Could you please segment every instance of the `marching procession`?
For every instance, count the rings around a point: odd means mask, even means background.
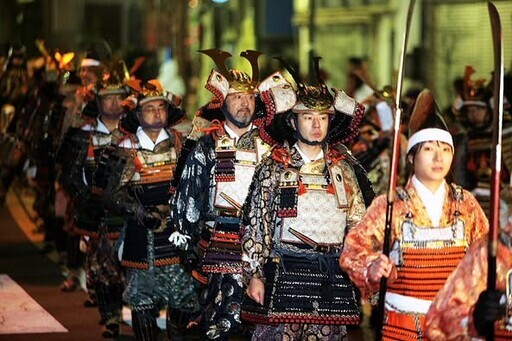
[[[137,340],[348,340],[366,318],[379,340],[512,340],[512,71],[503,66],[503,38],[498,10],[488,1],[494,45],[494,68],[486,79],[476,79],[473,65],[461,65],[457,96],[449,108],[440,109],[435,92],[424,87],[402,93],[407,42],[415,0],[411,0],[403,39],[401,61],[395,85],[376,90],[365,63],[353,59],[346,90],[330,83],[320,53],[300,67],[282,55],[274,54],[276,69],[262,68],[260,51],[211,48],[197,51],[204,63],[213,66],[202,84],[211,97],[190,116],[180,95],[157,78],[140,78],[138,61],[129,66],[104,39],[93,40],[84,51],[62,51],[37,40],[40,63],[29,63],[25,45],[12,43],[0,61],[0,204],[5,206],[8,192],[30,187],[45,243],[42,253],[56,252],[66,275],[58,289],[64,294],[84,290],[87,294],[83,309],[97,309],[102,338],[118,339],[122,333],[122,308],[130,308],[133,334]],[[250,66],[247,71],[231,66],[233,59]],[[165,329],[157,327],[157,317],[165,313]]]

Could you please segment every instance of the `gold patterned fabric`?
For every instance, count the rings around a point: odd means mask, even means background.
[[[344,247],[340,260],[340,265],[348,274],[361,291],[362,297],[370,299],[379,289],[378,285],[372,285],[368,282],[367,269],[370,263],[377,258],[382,252],[387,201],[385,196],[379,196],[373,202],[369,208],[363,220],[350,231],[346,238]],[[463,224],[466,241],[470,244],[484,235],[488,229],[488,222],[481,208],[475,198],[467,191],[462,191],[462,199],[459,203],[455,198],[451,189],[445,183],[447,195],[444,200],[440,226],[449,226],[453,224],[456,209],[461,213],[457,216]],[[402,234],[404,221],[408,212],[412,214],[409,219],[417,228],[424,226],[433,226],[424,204],[420,198],[411,181],[404,187],[409,196],[408,203],[398,198],[394,201],[391,236],[391,245],[404,239]],[[404,311],[391,311],[387,309],[388,318],[384,326],[384,332],[391,336],[397,330],[407,330],[407,335],[402,335],[403,339],[410,340],[418,339],[423,327],[424,313],[416,313],[413,306]],[[404,281],[405,274],[401,273],[401,268],[397,266],[397,273],[398,281],[394,284],[390,280],[388,293],[392,292],[397,294],[406,299],[415,299],[420,296],[414,292],[422,289],[412,282],[408,287]],[[422,302],[428,303],[430,296],[422,298]],[[393,292],[393,286],[401,289],[397,292]],[[440,282],[434,286],[439,288],[444,284]],[[445,250],[441,246],[437,252],[441,253]],[[410,267],[405,267],[404,270],[410,272]]]
[[[363,297],[370,297],[379,290],[375,287],[370,287],[367,283],[366,270],[368,264],[379,256],[382,250],[386,215],[386,207],[387,203],[386,196],[382,195],[376,198],[370,206],[363,220],[350,231],[346,238],[343,252],[340,258],[340,266],[347,271],[356,285],[361,289]],[[480,206],[472,194],[464,190],[462,203],[460,205],[460,219],[464,222],[468,244],[482,237],[488,231],[488,221]],[[405,188],[410,196],[410,205],[414,223],[418,226],[432,226],[425,207],[410,180]],[[407,204],[400,200],[395,200],[393,208],[393,215],[391,237],[391,241],[400,240],[402,222],[408,210]],[[447,194],[443,204],[443,211],[440,223],[442,227],[450,224],[456,204],[455,200]],[[446,193],[452,192],[447,186]]]
[[[448,279],[444,287],[434,300],[426,316],[426,336],[431,340],[470,340],[477,335],[473,322],[473,308],[478,298],[479,294],[487,288],[487,266],[488,238],[483,238],[473,244],[457,268]],[[497,272],[496,289],[506,291],[507,281],[512,281],[511,275],[512,263],[512,248],[499,242],[497,256]],[[506,332],[503,327],[503,320],[496,323],[495,340],[512,340],[512,332]],[[512,314],[512,297],[508,297],[508,313]],[[508,319],[512,318],[509,314]]]

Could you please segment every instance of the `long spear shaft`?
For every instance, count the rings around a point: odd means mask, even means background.
[[[503,77],[504,71],[503,61],[502,34],[500,18],[499,14],[495,6],[492,2],[488,1],[488,8],[490,17],[493,40],[494,54],[493,95],[494,93],[493,122],[493,138],[492,143],[493,149],[491,162],[495,166],[492,168],[491,185],[490,210],[488,257],[488,263],[487,290],[495,290],[496,286],[496,262],[499,222],[501,172],[502,142],[503,116],[503,101],[504,81]],[[490,325],[486,336],[486,340],[490,341],[494,340],[494,325]]]
[[[390,172],[390,176],[387,194],[386,219],[385,224],[383,246],[383,254],[389,257],[390,247],[390,238],[392,227],[393,204],[394,200],[396,185],[396,181],[398,170],[398,164],[400,149],[400,127],[402,110],[400,105],[400,101],[402,89],[408,38],[415,4],[415,0],[410,0],[407,16],[405,29],[403,37],[401,55],[397,80],[397,86],[395,98],[395,113],[393,137],[392,152]],[[381,277],[377,315],[379,325],[376,331],[376,340],[380,341],[382,337],[382,327],[384,318],[385,302],[385,296],[387,288],[387,277]]]

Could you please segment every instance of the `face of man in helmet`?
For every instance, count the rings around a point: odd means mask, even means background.
[[[106,115],[110,117],[120,117],[123,111],[121,104],[125,96],[121,94],[108,94],[100,96],[100,102],[102,111],[102,115]]]
[[[95,84],[98,80],[98,78],[94,72],[93,66],[84,66],[80,68],[79,78],[80,77],[81,83],[84,87],[91,84]]]
[[[139,120],[140,124],[143,129],[155,130],[159,130],[167,126],[167,102],[163,100],[159,99],[157,100],[153,100],[145,103],[141,105],[139,116]]]
[[[247,127],[251,123],[255,110],[255,94],[237,93],[233,93],[227,95],[225,99],[225,103],[228,114],[227,120],[226,124],[232,128],[233,125],[239,128]]]
[[[474,105],[465,106],[466,116],[469,123],[470,127],[475,128],[480,128],[485,126],[489,123],[490,115],[489,111],[487,107]]]
[[[330,116],[328,112],[323,112],[311,110],[306,112],[297,113],[297,120],[292,122],[294,127],[306,141],[314,143],[322,143],[327,136]]]

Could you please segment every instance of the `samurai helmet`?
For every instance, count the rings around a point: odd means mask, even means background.
[[[126,66],[123,60],[112,60],[105,63],[105,69],[101,78],[97,85],[98,89],[98,95],[100,96],[116,94],[127,94],[128,90],[126,84],[130,77]]]
[[[482,78],[478,79],[471,79],[473,74],[477,71],[471,66],[469,64],[465,69],[464,77],[463,90],[463,101],[462,106],[473,105],[487,107],[487,101],[490,97],[490,92],[486,84],[486,80]]]
[[[235,69],[227,69],[226,62],[232,55],[228,52],[217,49],[199,50],[199,52],[209,56],[215,62],[217,69],[212,70],[205,86],[206,89],[213,93],[216,98],[223,104],[225,98],[228,94],[241,92],[244,93],[258,93],[257,87],[259,83],[259,73],[258,58],[263,53],[252,50],[247,50],[240,53],[240,56],[248,60],[252,69],[252,77],[243,71]]]
[[[292,76],[297,86],[295,92],[294,103],[289,106],[291,97],[287,91],[280,90],[280,96],[273,96],[274,106],[277,107],[290,108],[282,114],[278,113],[267,119],[267,123],[260,135],[265,139],[268,144],[281,144],[286,140],[292,144],[297,137],[291,138],[293,130],[290,121],[292,118],[292,113],[297,114],[303,113],[309,111],[319,111],[328,112],[332,115],[326,142],[330,144],[341,143],[347,143],[354,139],[359,133],[358,127],[364,114],[364,107],[346,94],[344,91],[333,88],[329,90],[322,77],[319,66],[320,56],[313,59],[315,85],[307,85],[299,76],[299,73],[282,58],[278,57],[288,71]]]

